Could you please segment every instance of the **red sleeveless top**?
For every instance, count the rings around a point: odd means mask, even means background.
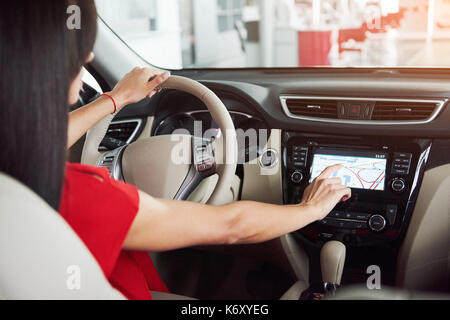
[[[61,202],[60,213],[82,240],[95,258],[112,286],[121,292],[126,298],[140,300],[151,299],[150,291],[168,292],[168,289],[160,277],[147,252],[122,250],[122,246],[133,221],[139,209],[139,195],[135,187],[111,178],[107,169],[77,164],[68,163],[66,167],[66,177]]]

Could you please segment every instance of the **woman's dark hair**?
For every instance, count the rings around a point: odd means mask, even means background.
[[[14,1],[0,1],[0,171],[22,182],[34,191],[58,211],[63,184],[66,158],[69,86],[79,72],[93,48],[97,30],[97,16],[94,0],[16,0]],[[69,5],[77,5],[81,14],[81,28],[69,30],[67,22],[73,12],[67,13]]]

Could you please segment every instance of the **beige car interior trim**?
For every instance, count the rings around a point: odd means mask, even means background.
[[[190,201],[199,203],[206,204],[208,200],[211,196],[217,184],[218,180],[218,175],[216,174],[203,180],[195,190],[190,195],[187,200]],[[226,204],[238,200],[240,187],[241,183],[241,179],[235,175],[231,185],[228,193],[224,193],[224,197],[221,199],[221,203]]]
[[[216,174],[203,180],[199,185],[189,196],[187,200],[193,202],[195,202],[205,204],[208,200],[212,194],[217,184],[219,176]],[[224,201],[226,204],[225,200]]]
[[[0,174],[0,299],[62,300],[71,299],[116,299],[123,300],[124,298],[119,292],[111,287],[95,259],[80,239],[60,215],[37,195],[22,184],[6,175]]]
[[[346,252],[346,247],[342,242],[333,240],[325,243],[322,248],[320,254],[320,263],[321,267],[322,279],[323,283],[327,283],[340,285],[345,262]]]
[[[98,151],[99,146],[101,142],[105,136],[110,125],[115,115],[108,115],[100,121],[93,127],[87,132],[82,154],[81,163],[95,166],[98,162],[103,153]]]
[[[126,148],[122,158],[122,172],[125,181],[136,186],[141,190],[157,198],[173,199],[185,179],[191,167],[191,143],[192,137],[189,135],[167,135],[153,137],[143,138],[131,144]],[[172,161],[172,150],[175,150],[180,144],[187,161],[177,164]]]
[[[450,165],[444,165],[425,172],[423,180],[419,194],[406,236],[400,250],[397,263],[397,286],[412,290],[449,290],[450,246]]]
[[[282,160],[281,135],[282,131],[278,129],[272,129],[267,144],[263,149],[263,151],[270,149],[275,150],[279,159],[273,167],[269,168],[262,168],[259,160],[244,164],[244,179],[242,187],[242,200],[249,200],[282,205],[283,203],[282,178]],[[309,260],[308,256],[305,252],[294,239],[293,236],[288,234],[279,238],[284,252],[297,279],[309,285]]]
[[[143,130],[137,139],[138,140],[145,138],[151,137],[151,130],[153,125],[154,119],[154,117],[152,116],[148,116],[147,119],[145,127],[144,126]]]
[[[262,168],[259,161],[254,161],[244,164],[244,179],[242,189],[242,200],[249,200],[275,204],[283,204],[283,198],[281,170],[282,162],[280,158],[272,168]],[[262,151],[272,149],[276,151],[278,157],[281,157],[282,153],[281,146],[281,130],[272,128],[270,136],[266,145]]]
[[[309,284],[306,282],[302,281],[298,281],[288,289],[288,291],[279,299],[282,300],[299,300],[300,297],[303,292],[309,288]]]
[[[300,281],[309,285],[309,258],[304,250],[294,238],[290,233],[279,238],[281,243],[282,249],[288,260],[292,269],[293,270],[298,281]]]

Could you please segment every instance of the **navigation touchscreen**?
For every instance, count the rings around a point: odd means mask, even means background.
[[[315,152],[311,169],[311,177],[310,182],[318,176],[326,167],[337,164],[344,164],[343,168],[333,174],[333,177],[340,177],[344,185],[351,188],[383,191],[385,188],[385,180],[387,161],[385,153],[381,153],[366,151],[349,151],[325,149],[320,149]]]

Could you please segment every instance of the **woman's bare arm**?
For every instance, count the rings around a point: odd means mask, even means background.
[[[74,144],[92,127],[98,122],[102,119],[109,114],[113,112],[114,108],[112,102],[108,97],[103,96],[89,104],[70,113],[69,112],[68,135],[68,149]]]
[[[294,231],[300,229],[313,222],[321,219],[327,215],[339,201],[349,199],[351,190],[343,186],[339,178],[327,179],[331,174],[341,166],[333,166],[325,170],[308,188],[301,204],[284,206],[267,204],[249,201],[234,202],[223,206],[212,206],[183,201],[179,201],[155,199],[140,191],[140,208],[124,243],[124,249],[152,251],[164,251],[197,245],[254,243],[266,241]]]
[[[115,100],[118,111],[127,105],[140,101],[146,97],[151,97],[154,93],[155,88],[162,84],[169,76],[168,72],[162,73],[159,71],[146,68],[135,68],[122,79],[111,92],[107,93]],[[114,103],[107,97],[103,96],[87,105],[74,111],[69,114],[68,137],[68,148],[75,144],[89,129],[106,116],[114,111]],[[149,79],[156,75],[158,76],[149,82]]]

